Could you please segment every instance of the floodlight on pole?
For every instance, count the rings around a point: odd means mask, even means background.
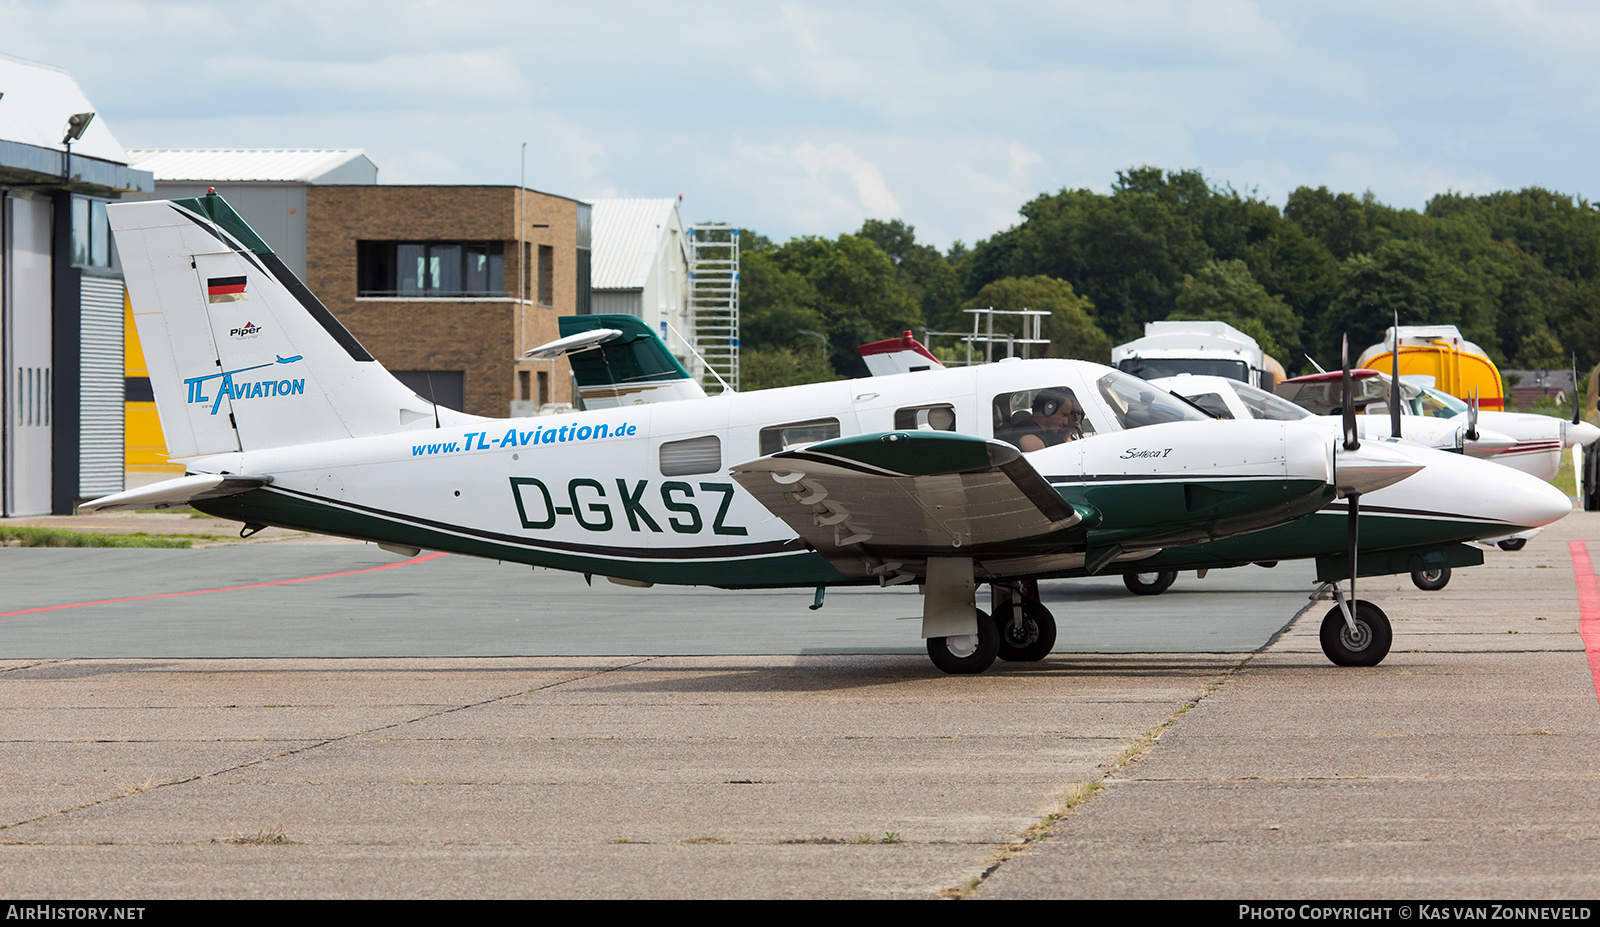
[[[80,139],[95,116],[95,112],[86,112],[72,115],[67,122],[66,133],[62,141],[64,145],[74,141]]]
[[[71,115],[68,120],[65,133],[62,141],[66,149],[63,182],[70,183],[71,178],[70,170],[71,146],[73,141],[80,139],[95,116],[95,112],[87,112]]]

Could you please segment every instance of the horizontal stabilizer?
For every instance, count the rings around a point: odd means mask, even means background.
[[[85,513],[141,509],[160,509],[190,504],[195,501],[225,497],[244,493],[272,482],[271,476],[258,477],[238,475],[196,474],[165,481],[99,498],[80,505],[79,511]]]
[[[705,392],[652,329],[635,316],[613,314],[559,317],[558,324],[561,338],[528,351],[524,356],[536,360],[548,360],[563,356],[567,357],[585,409],[612,408],[671,401],[706,398]]]
[[[970,548],[1000,553],[1007,543],[1042,536],[1076,525],[1083,519],[1010,444],[943,432],[894,432],[845,438],[778,453],[732,467],[733,477],[752,495],[845,573],[862,576],[896,557],[917,560],[930,555],[965,555]]]

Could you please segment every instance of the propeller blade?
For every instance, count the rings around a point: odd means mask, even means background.
[[[1478,389],[1475,385],[1470,394],[1467,431],[1465,436],[1467,440],[1475,441],[1479,440],[1479,434],[1477,429],[1478,409]]]
[[[1572,401],[1573,413],[1572,424],[1576,425],[1580,423],[1580,402],[1577,394],[1578,384],[1578,375],[1576,359],[1576,355],[1574,351],[1572,356],[1573,386],[1571,401]]]
[[[1349,358],[1348,334],[1343,339],[1341,351],[1343,399],[1343,415],[1344,449],[1352,451],[1359,449],[1360,443],[1356,424],[1352,374]]]
[[[1392,377],[1390,401],[1390,411],[1391,438],[1401,438],[1401,399],[1399,361],[1400,345],[1398,335],[1398,313],[1395,309],[1394,318],[1392,353]]]

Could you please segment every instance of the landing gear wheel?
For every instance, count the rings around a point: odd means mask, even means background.
[[[1497,542],[1497,546],[1504,551],[1517,551],[1523,549],[1527,542],[1527,538],[1512,537],[1514,538],[1507,538]]]
[[[1329,660],[1338,666],[1375,666],[1383,660],[1389,651],[1392,640],[1392,629],[1388,618],[1375,604],[1364,600],[1357,600],[1353,605],[1356,629],[1353,634],[1347,625],[1342,608],[1335,605],[1325,617],[1320,630],[1321,645]]]
[[[1000,634],[995,622],[980,608],[976,613],[978,634],[972,635],[961,635],[927,638],[927,649],[932,662],[943,672],[953,674],[973,674],[982,673],[990,667],[996,658],[1000,644]]]
[[[1007,615],[999,621],[999,640],[998,655],[1000,659],[1012,662],[1036,662],[1042,660],[1052,652],[1057,634],[1057,628],[1052,613],[1037,600],[1024,600],[1020,625]]]
[[[1427,591],[1436,591],[1445,587],[1451,579],[1451,569],[1447,567],[1441,567],[1432,570],[1412,571],[1411,577],[1414,584],[1417,588]]]
[[[1171,586],[1175,581],[1178,575],[1176,571],[1163,571],[1150,573],[1125,573],[1122,578],[1128,591],[1136,595],[1159,595]]]

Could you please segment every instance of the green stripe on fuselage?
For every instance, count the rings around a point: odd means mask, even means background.
[[[196,502],[194,507],[208,514],[244,522],[455,553],[558,569],[662,584],[737,587],[807,586],[877,582],[847,578],[817,553],[806,551],[734,559],[658,560],[626,559],[634,550],[618,547],[615,558],[597,554],[567,553],[537,546],[450,532],[409,521],[399,514],[387,517],[355,511],[341,505],[298,497],[270,490],[256,490],[239,495]]]
[[[1282,560],[1304,559],[1341,554],[1348,545],[1348,518],[1346,513],[1323,511],[1286,525],[1218,541],[1168,549],[1136,564],[1139,571],[1203,569]],[[1359,528],[1359,546],[1362,554],[1419,548],[1442,548],[1483,537],[1506,535],[1526,530],[1524,526],[1494,525],[1463,519],[1392,516],[1362,511]]]
[[[1324,482],[1316,480],[1252,479],[1244,480],[1177,480],[1061,485],[1056,489],[1068,503],[1099,512],[1104,516],[1090,533],[1090,545],[1097,547],[1123,545],[1128,548],[1193,544],[1265,524],[1282,526],[1315,512],[1330,501],[1335,491]]]

